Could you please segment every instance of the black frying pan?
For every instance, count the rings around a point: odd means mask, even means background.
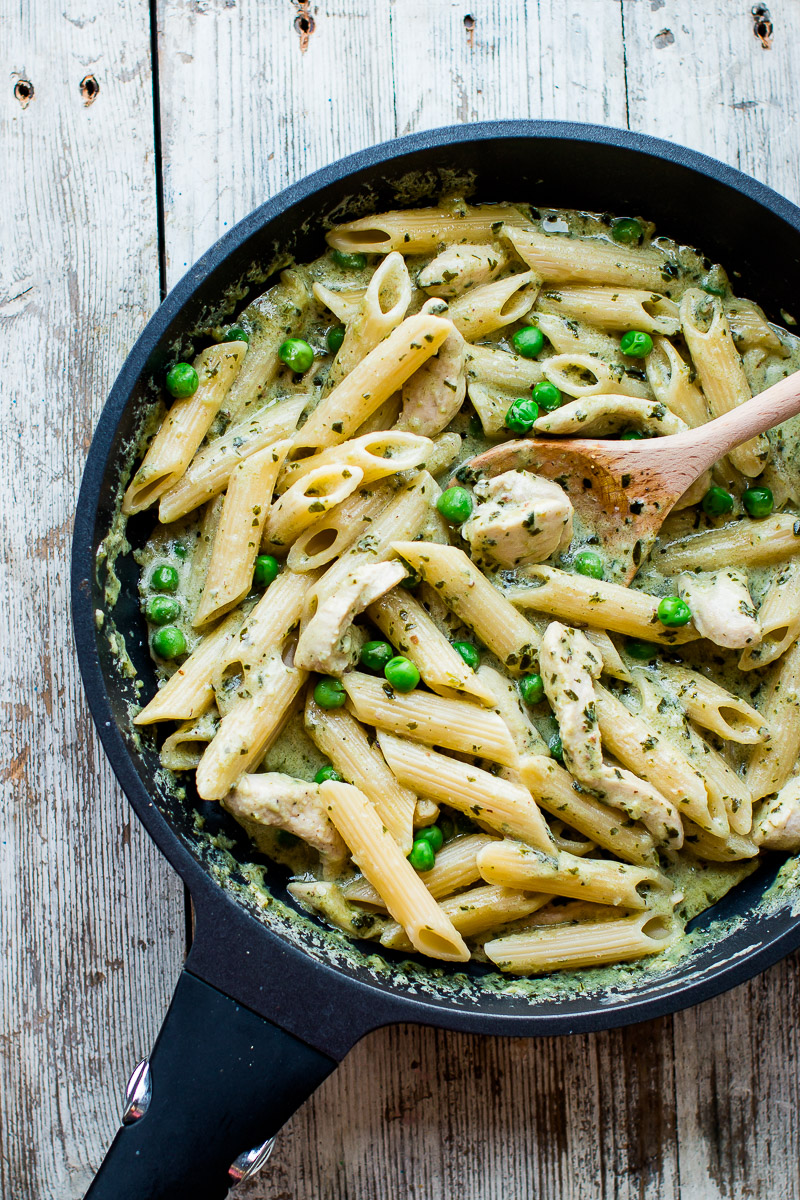
[[[131,680],[120,673],[107,636],[112,623],[122,635],[148,699],[155,687],[130,554],[117,562],[121,591],[113,609],[107,602],[107,570],[96,554],[115,513],[121,461],[168,358],[191,353],[192,341],[232,284],[257,295],[280,250],[304,261],[318,256],[327,224],[403,204],[432,202],[453,173],[474,178],[473,200],[514,200],[652,217],[662,233],[696,245],[735,274],[737,290],[761,303],[773,320],[797,311],[800,276],[800,210],[764,186],[700,154],[626,131],[563,123],[514,121],[445,128],[386,143],[335,163],[269,200],[215,244],[172,291],[138,340],[115,383],[94,437],[78,502],[72,564],[73,613],[80,668],[94,721],[117,777],[142,823],[191,890],[197,917],[195,940],[152,1055],[149,1074],[89,1193],[94,1200],[140,1200],[169,1196],[207,1200],[227,1194],[233,1161],[274,1134],[365,1033],[390,1022],[415,1022],[474,1032],[531,1036],[591,1031],[657,1017],[703,1000],[752,977],[800,945],[800,920],[785,902],[766,915],[755,910],[781,862],[769,861],[698,922],[723,921],[716,936],[664,972],[634,967],[625,983],[607,989],[590,970],[546,998],[502,993],[495,976],[479,965],[436,965],[386,952],[387,970],[375,973],[368,960],[375,945],[348,947],[311,920],[292,915],[281,868],[266,868],[276,902],[264,910],[255,903],[242,871],[260,859],[230,817],[189,790],[185,802],[172,795],[160,771],[155,743],[133,736],[128,704],[136,698]],[[144,541],[148,518],[128,524],[131,541]],[[235,844],[227,855],[210,840],[220,831]]]

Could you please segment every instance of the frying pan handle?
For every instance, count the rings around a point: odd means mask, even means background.
[[[137,1099],[127,1106],[125,1118],[86,1196],[86,1200],[169,1200],[189,1195],[194,1200],[220,1200],[246,1168],[247,1158],[229,1175],[233,1162],[269,1139],[333,1070],[337,1063],[184,969],[149,1061],[149,1079],[144,1065]]]

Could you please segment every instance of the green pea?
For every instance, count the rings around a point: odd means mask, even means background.
[[[435,825],[431,825],[423,828],[416,831],[414,841],[427,841],[435,853],[440,850],[444,842],[444,835],[441,829]]]
[[[365,268],[366,264],[366,257],[363,253],[357,252],[349,253],[334,249],[331,255],[333,262],[342,269],[349,270],[361,270]]]
[[[328,331],[326,338],[326,343],[329,351],[333,354],[337,354],[344,340],[345,332],[344,327],[340,326],[333,326]]]
[[[613,220],[611,226],[612,239],[620,244],[637,245],[643,240],[644,230],[640,221],[634,218],[621,217]]]
[[[622,352],[629,357],[638,358],[644,358],[653,351],[653,342],[651,337],[648,333],[641,331],[628,331],[622,336],[620,344]]]
[[[404,656],[396,656],[389,661],[384,668],[384,675],[388,683],[396,690],[402,693],[408,692],[415,688],[420,681],[420,673],[414,664]]]
[[[772,513],[774,506],[774,499],[772,491],[767,486],[759,486],[745,489],[742,494],[742,503],[749,516],[759,519],[763,519]]]
[[[470,493],[462,487],[452,487],[445,490],[438,498],[436,506],[440,514],[451,524],[459,525],[465,522],[472,515],[473,503]]]
[[[182,560],[185,560],[187,556],[187,546],[182,542],[179,541],[174,543],[173,550],[176,556]]]
[[[264,589],[270,585],[275,579],[279,573],[280,567],[276,558],[270,555],[262,554],[257,556],[254,567],[253,582],[256,587]]]
[[[531,359],[536,358],[543,348],[545,339],[541,330],[536,326],[526,326],[517,330],[513,335],[511,341],[516,352],[522,357]]]
[[[181,611],[181,604],[175,597],[160,595],[149,598],[145,610],[145,615],[150,622],[156,625],[163,626],[177,619]]]
[[[630,429],[622,432],[620,436],[620,440],[640,440],[644,438],[644,434],[640,431],[634,429]]]
[[[222,341],[226,342],[243,341],[249,344],[250,338],[249,333],[240,325],[233,325],[227,330],[223,336]]]
[[[480,665],[481,657],[479,650],[471,642],[463,641],[457,641],[451,644],[467,665],[475,672]]]
[[[544,695],[544,687],[542,678],[540,674],[535,673],[522,677],[519,681],[519,691],[524,702],[529,705],[534,705],[540,702]]]
[[[414,869],[421,872],[425,872],[431,870],[435,863],[435,853],[433,848],[427,840],[420,838],[415,838],[408,860]]]
[[[520,398],[513,401],[505,416],[505,426],[514,433],[526,433],[530,431],[539,415],[538,403],[532,398]]]
[[[360,663],[368,669],[381,673],[394,656],[394,649],[388,642],[379,640],[365,642],[360,653]]]
[[[725,515],[731,512],[734,506],[734,497],[726,490],[718,486],[712,486],[705,494],[702,501],[702,509],[708,516],[717,517]]]
[[[313,697],[318,706],[324,709],[338,709],[346,703],[347,695],[340,680],[325,675],[318,681],[313,690]]]
[[[585,550],[579,553],[574,557],[573,565],[577,573],[599,580],[604,578],[604,566],[602,560],[599,555],[592,551]]]
[[[298,374],[304,373],[312,366],[314,359],[314,351],[307,341],[299,338],[289,338],[280,345],[278,352],[280,360],[293,371]]]
[[[626,652],[633,658],[640,661],[646,661],[657,657],[658,653],[658,647],[641,639],[628,638],[625,644]]]
[[[185,637],[181,630],[173,625],[165,625],[154,632],[151,641],[152,648],[158,657],[166,661],[172,661],[186,652],[186,642]]]
[[[658,619],[666,627],[679,627],[687,624],[691,619],[692,615],[689,606],[680,598],[676,596],[669,596],[662,599],[659,604],[657,610]]]
[[[532,388],[532,397],[539,407],[547,412],[554,411],[560,407],[562,400],[562,396],[560,390],[552,383],[548,381],[541,381]]]
[[[191,364],[181,362],[174,365],[168,372],[166,378],[166,386],[169,393],[176,399],[183,399],[191,397],[196,392],[199,385],[199,377],[197,372]]]
[[[329,762],[318,770],[314,777],[314,783],[320,784],[326,781],[342,781],[343,778]]]
[[[559,734],[555,734],[549,739],[548,746],[551,754],[559,763],[563,763],[563,747],[562,740]]]
[[[178,570],[174,567],[170,565],[162,565],[155,568],[150,579],[150,583],[151,587],[160,592],[175,592],[179,584],[179,577]]]

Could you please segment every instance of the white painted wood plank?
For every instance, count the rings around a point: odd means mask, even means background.
[[[159,48],[168,281],[171,287],[198,256],[228,228],[277,191],[340,156],[395,135],[391,77],[391,53],[388,0],[332,0],[308,12],[315,28],[304,40],[295,25],[304,8],[287,0],[211,0],[202,4],[163,3],[159,4]]]
[[[529,56],[527,66],[530,116],[604,124],[624,127],[626,123],[626,101],[621,9],[617,0],[527,0],[529,30]]]
[[[132,819],[97,744],[79,683],[70,630],[68,588],[70,538],[75,500],[93,425],[117,369],[159,296],[147,5],[39,0],[35,10],[7,4],[0,19],[3,88],[0,103],[4,198],[0,210],[0,374],[4,382],[4,435],[0,442],[3,602],[0,611],[3,800],[0,809],[0,1024],[0,1193],[11,1200],[72,1200],[82,1195],[119,1120],[122,1087],[134,1062],[151,1047],[183,950],[183,890]],[[33,97],[24,109],[12,91],[19,75],[32,84]],[[91,72],[101,88],[88,108],[78,85]]]

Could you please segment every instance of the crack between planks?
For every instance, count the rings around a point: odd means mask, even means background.
[[[620,15],[622,44],[623,66],[624,89],[625,95],[625,110],[626,128],[630,129],[630,112],[628,78],[628,66],[625,21],[625,0],[620,0]]]
[[[397,65],[395,53],[394,34],[394,3],[390,0],[388,13],[389,17],[389,32],[390,54],[392,65],[392,101],[394,128],[394,132],[395,138],[399,136],[397,104]]]
[[[162,149],[162,131],[160,97],[159,48],[158,39],[158,0],[149,0],[151,71],[152,91],[156,202],[158,259],[159,267],[159,291],[161,302],[166,297],[167,291],[164,188]]]

